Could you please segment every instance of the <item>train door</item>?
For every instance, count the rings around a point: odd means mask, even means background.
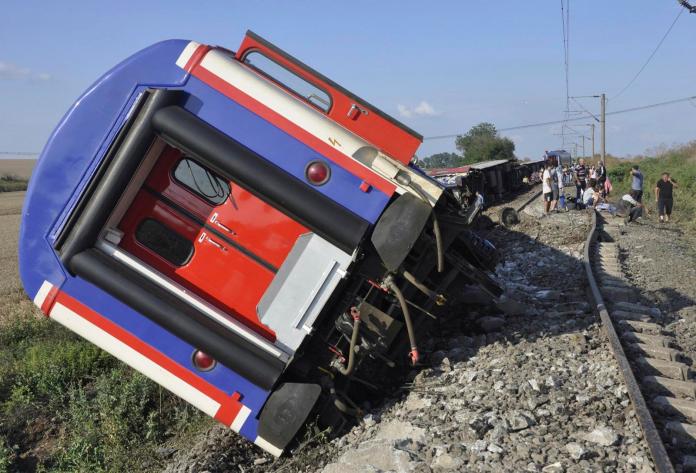
[[[258,303],[299,236],[308,231],[304,227],[235,184],[217,175],[192,158],[171,147],[166,147],[117,227],[124,233],[119,245],[125,250],[214,306],[232,316],[270,340],[275,340],[275,333],[259,321],[256,311]]]

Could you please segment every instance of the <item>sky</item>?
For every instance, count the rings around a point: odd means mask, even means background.
[[[561,4],[558,0],[362,1],[170,1],[122,0],[118,2],[3,0],[0,24],[0,152],[39,152],[56,124],[78,96],[105,71],[134,52],[163,39],[186,38],[235,50],[249,28],[427,137],[462,133],[483,120],[502,128],[563,119],[566,106],[566,89]],[[690,14],[674,0],[570,0],[569,50],[569,95],[608,94],[607,112],[696,95],[696,14]],[[643,111],[607,117],[607,152],[623,156],[696,139],[696,100]],[[561,125],[554,125],[502,132],[515,142],[518,157],[540,157],[545,150],[562,148]],[[631,87],[619,97],[614,98],[643,65],[681,9],[683,13],[653,59]],[[420,158],[438,152],[455,151],[454,138],[425,140],[418,152]],[[579,99],[590,112],[599,113],[599,99]],[[589,136],[590,119],[577,122],[576,130]],[[580,138],[566,137],[565,149],[573,148],[571,142]]]

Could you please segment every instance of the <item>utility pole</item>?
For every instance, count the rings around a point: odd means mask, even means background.
[[[603,92],[601,95],[601,111],[600,115],[601,133],[601,153],[602,161],[606,168],[606,122],[605,118],[606,108],[606,96]]]
[[[586,158],[585,149],[585,138],[587,138],[583,135],[581,135],[582,141],[582,157],[585,158]]]
[[[593,123],[589,124],[589,125],[591,128],[592,152],[592,159],[594,159],[595,153],[595,124]]]

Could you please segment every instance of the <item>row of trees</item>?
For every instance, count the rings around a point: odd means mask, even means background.
[[[454,153],[438,153],[420,160],[420,165],[426,168],[455,167],[491,160],[513,159],[515,146],[512,140],[500,136],[494,125],[490,123],[484,122],[472,127],[466,134],[457,136],[455,142],[456,147],[460,154]]]

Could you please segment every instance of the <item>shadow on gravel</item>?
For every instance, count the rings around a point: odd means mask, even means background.
[[[564,465],[586,470],[648,465],[649,457],[620,378],[592,308],[582,262],[583,245],[591,223],[587,212],[574,212],[541,218],[523,214],[520,223],[509,229],[496,224],[479,232],[495,244],[502,256],[495,275],[505,289],[503,304],[474,303],[476,292],[472,290],[472,304],[451,309],[457,315],[438,321],[429,333],[419,334],[420,351],[426,355],[422,364],[405,375],[404,382],[387,387],[383,400],[362,406],[368,414],[348,432],[334,437],[311,426],[289,456],[275,460],[252,448],[229,431],[216,427],[186,454],[173,459],[167,471],[190,471],[192,453],[196,468],[212,471],[278,472],[317,471],[332,473],[367,471],[429,471],[473,469],[487,471],[538,471],[550,465]],[[367,379],[377,385],[381,380]]]

